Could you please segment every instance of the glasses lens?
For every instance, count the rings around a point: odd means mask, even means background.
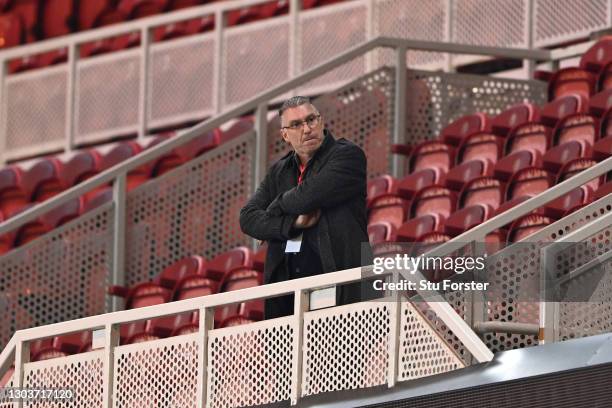
[[[312,128],[313,127],[317,126],[319,121],[319,116],[315,115],[309,116],[306,120],[307,125]]]

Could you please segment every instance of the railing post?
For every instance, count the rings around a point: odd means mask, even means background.
[[[28,363],[30,358],[30,346],[29,342],[24,342],[23,340],[19,339],[16,345],[15,358],[15,369],[14,374],[13,387],[18,388],[23,388],[24,382],[24,364]],[[24,402],[21,398],[16,405],[18,408],[22,408]]]
[[[120,173],[113,184],[114,219],[113,226],[112,269],[112,277],[111,281],[112,285],[119,285],[121,286],[125,284],[125,259],[126,215],[126,196],[127,192],[126,185],[126,173]],[[124,310],[123,299],[113,295],[112,300],[112,311]]]
[[[526,37],[526,44],[527,48],[532,49],[534,48],[534,0],[525,0],[525,24],[524,28]],[[527,60],[523,60],[523,70],[527,79],[532,79],[536,68],[536,61],[529,59],[525,59]]]
[[[399,367],[399,360],[398,358],[400,349],[401,339],[399,338],[401,331],[401,305],[402,297],[401,292],[394,291],[391,293],[390,310],[389,356],[387,382],[389,388],[394,387],[398,379]],[[398,272],[394,270],[393,275],[393,282],[400,282],[400,276]]]
[[[143,140],[147,134],[148,130],[148,116],[149,112],[148,107],[149,100],[148,99],[149,91],[148,87],[149,83],[148,79],[149,71],[150,48],[151,38],[151,31],[146,26],[141,29],[140,37],[141,35],[141,52],[140,56],[141,60],[140,69],[139,105],[138,136],[139,140]]]
[[[558,331],[558,306],[557,302],[549,301],[550,294],[548,291],[548,277],[552,263],[555,257],[554,247],[554,243],[541,249],[540,250],[540,316],[539,343],[543,344],[555,342]]]
[[[258,106],[255,113],[256,148],[256,153],[253,191],[255,191],[265,176],[267,167],[268,154],[267,115],[268,111],[267,104],[263,103]]]
[[[476,331],[476,327],[480,324],[485,321],[486,317],[485,309],[486,299],[483,291],[468,291],[466,296],[469,301],[466,308],[467,315],[465,320],[472,329],[472,330]],[[472,256],[475,257],[482,256],[486,251],[486,238],[483,234],[477,241],[472,241]],[[486,279],[482,279],[487,277],[481,275],[486,273],[486,268],[476,276],[473,276],[473,280],[486,282]],[[472,356],[472,363],[476,362]],[[479,250],[483,248],[483,252]]]
[[[445,0],[445,7],[446,10],[445,15],[445,25],[444,42],[452,42],[454,25],[454,19],[453,0]],[[454,72],[453,59],[453,54],[449,53],[445,53],[444,58],[444,70],[449,73]]]
[[[77,118],[75,116],[76,86],[76,76],[78,53],[79,48],[77,43],[71,42],[68,48],[68,71],[66,99],[65,128],[65,144],[64,149],[66,153],[72,151],[75,145],[75,126]]]
[[[7,114],[6,81],[6,77],[7,67],[8,61],[4,59],[0,59],[0,165],[6,164],[7,160],[6,156],[7,138]]]
[[[118,325],[108,323],[105,327],[104,337],[105,335],[103,370],[104,374],[103,383],[103,408],[113,408],[113,400],[112,402],[114,383],[114,348],[119,345],[119,329]]]
[[[198,374],[197,381],[197,399],[197,408],[205,408],[209,395],[208,390],[207,371],[208,335],[209,331],[213,329],[214,325],[214,309],[206,308],[201,308],[199,311],[198,350],[197,359]]]
[[[222,9],[218,9],[215,14],[214,20],[215,22],[215,56],[213,76],[214,77],[213,86],[215,112],[218,114],[223,111],[225,90],[225,80],[226,76],[224,70],[223,52],[224,32],[226,23],[225,18],[225,14]]]
[[[376,34],[376,16],[375,0],[366,0],[366,40],[370,40],[374,38]],[[378,53],[378,51],[371,51],[366,54],[365,58],[366,68],[366,72],[370,72],[374,70],[376,60],[376,56]]]
[[[393,144],[400,144],[405,143],[405,133],[406,125],[405,121],[406,103],[406,85],[407,81],[406,66],[406,46],[399,46],[396,50],[395,77],[395,102],[394,117]],[[392,160],[392,175],[397,178],[403,176],[404,165],[402,156],[395,154]]]
[[[290,0],[289,5],[290,27],[289,54],[289,77],[293,78],[299,75],[301,66],[301,40],[299,35],[300,33],[299,17],[301,9],[301,0]]]
[[[294,330],[293,345],[293,359],[292,370],[291,393],[291,405],[296,405],[301,397],[302,383],[302,376],[303,354],[302,349],[303,345],[304,315],[310,308],[310,302],[309,293],[305,290],[296,290],[294,294],[294,315],[293,326]]]

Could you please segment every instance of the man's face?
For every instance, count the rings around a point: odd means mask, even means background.
[[[289,143],[300,157],[305,156],[310,158],[318,149],[321,145],[323,140],[323,121],[316,109],[310,104],[304,104],[302,105],[285,110],[281,119],[281,134],[284,140]],[[296,124],[300,125],[296,128],[294,128]],[[308,124],[312,124],[312,127]]]

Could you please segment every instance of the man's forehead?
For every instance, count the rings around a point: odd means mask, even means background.
[[[306,103],[308,104],[303,104],[296,107],[286,109],[283,113],[283,118],[287,123],[296,120],[302,120],[307,116],[313,113],[317,112],[313,105]]]

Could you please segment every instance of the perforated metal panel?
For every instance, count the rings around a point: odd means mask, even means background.
[[[484,112],[491,116],[496,115],[512,105],[528,100],[536,104],[542,104],[546,102],[546,84],[539,81],[521,81],[486,77],[475,75],[434,73],[422,71],[409,71],[407,77],[408,82],[406,122],[406,140],[415,143],[435,138],[446,125],[462,116],[476,112]]]
[[[112,223],[113,211],[109,203],[75,220],[28,244],[0,257],[0,344],[6,344],[15,330],[64,321],[102,313],[105,311],[105,291],[110,275],[110,268],[112,256]]]
[[[487,259],[487,266],[488,280],[491,284],[487,292],[494,298],[493,302],[488,303],[485,314],[487,321],[495,321],[538,324],[540,319],[539,302],[527,301],[520,302],[519,299],[539,299],[540,279],[540,250],[554,240],[611,211],[612,212],[611,197],[604,197],[596,202],[571,214],[533,234],[526,239],[527,243],[520,243],[507,247]],[[530,346],[538,344],[537,336],[532,336],[503,333],[486,333],[483,340],[493,352]]]
[[[75,141],[80,142],[96,141],[103,138],[136,131],[138,122],[140,78],[140,65],[139,50],[130,50],[97,57],[84,60],[78,64],[77,69],[75,107]]]
[[[227,29],[224,33],[223,59],[224,71],[221,86],[224,91],[223,104],[224,108],[237,104],[289,79],[289,17],[278,17],[265,21]]]
[[[365,41],[366,41],[367,11],[365,3],[361,2],[350,1],[342,4],[316,9],[308,10],[299,14],[298,36],[299,40],[297,58],[298,74],[306,71]],[[314,94],[317,89],[329,89],[334,86],[355,78],[365,73],[365,57],[361,56],[310,82],[300,90],[300,93]]]
[[[12,75],[5,80],[4,87],[6,94],[6,105],[4,115],[4,124],[6,135],[6,153],[9,158],[17,158],[29,155],[42,154],[59,148],[63,145],[65,138],[67,75],[67,69],[64,65],[39,71],[17,75]]]
[[[507,47],[521,47],[528,48],[528,33],[527,28],[528,24],[526,10],[528,6],[528,0],[507,0],[502,2],[493,0],[456,0],[452,2],[454,20],[452,27],[452,42],[484,46]],[[464,64],[481,57],[475,56],[453,55],[453,64]]]
[[[128,345],[115,348],[114,358],[113,406],[118,408],[139,406],[154,407],[179,407],[190,408],[196,406],[196,388],[198,367],[197,358],[198,351],[197,334],[192,334],[165,339]]]
[[[402,381],[414,379],[442,373],[465,367],[463,363],[444,340],[429,324],[429,320],[422,316],[415,306],[408,302],[402,302],[401,309],[400,352],[398,357],[399,361],[399,372],[398,379]]]
[[[435,41],[445,41],[448,22],[446,0],[431,0],[426,2],[415,0],[375,0],[373,11],[373,37],[384,36],[414,40]],[[444,54],[414,51],[408,53],[407,60],[408,66],[412,68],[431,69],[443,68]],[[392,65],[394,60],[392,52],[377,52],[376,65]]]
[[[126,251],[126,284],[130,285],[147,280],[160,273],[165,267],[186,256],[197,254],[209,258],[237,246],[249,244],[249,239],[241,232],[239,224],[239,212],[252,193],[252,172],[255,153],[255,139],[252,133],[233,140],[166,174],[138,187],[127,194]]]
[[[214,34],[204,34],[204,35],[164,42],[156,43],[151,46],[151,59],[149,67],[148,88],[149,92],[148,105],[149,124],[151,127],[165,125],[182,121],[202,118],[214,112],[214,53],[215,47]]]
[[[534,46],[538,47],[555,44],[588,37],[590,32],[605,28],[610,20],[608,4],[607,0],[574,1],[570,0],[534,0]]]
[[[554,254],[552,270],[557,278],[562,278],[576,269],[612,249],[612,242],[610,238],[612,231],[612,226],[608,226],[599,230],[593,225],[593,234],[581,241],[560,247],[558,252]]]
[[[290,399],[292,371],[293,343],[294,332],[292,327],[293,317],[287,317],[234,327],[209,331],[208,354],[208,378],[207,407],[234,407],[260,405]]]
[[[302,395],[311,395],[325,392],[369,387],[385,383],[387,379],[391,314],[390,313],[390,303],[382,302],[365,302],[305,313],[304,318],[303,360],[302,375]]]
[[[6,397],[2,398],[0,398],[0,408],[14,408],[14,406],[12,402]],[[15,385],[14,380],[14,376],[11,376],[10,380],[4,386],[8,388],[16,386]]]
[[[338,138],[343,137],[354,142],[363,148],[368,158],[368,176],[373,177],[383,174],[388,174],[390,170],[390,146],[392,138],[393,105],[394,103],[392,90],[393,74],[389,69],[380,69],[342,87],[336,91],[316,98],[313,102],[321,112],[326,127]],[[273,163],[288,151],[288,147],[279,134],[280,123],[277,119],[268,126],[269,144],[268,157],[269,163]]]
[[[98,408],[102,406],[103,392],[103,362],[104,352],[100,350],[71,356],[24,364],[24,387],[44,389],[55,388],[71,389],[73,393],[73,398],[60,401],[48,399],[32,400],[23,401],[25,407],[49,407],[58,406],[74,408]]]

